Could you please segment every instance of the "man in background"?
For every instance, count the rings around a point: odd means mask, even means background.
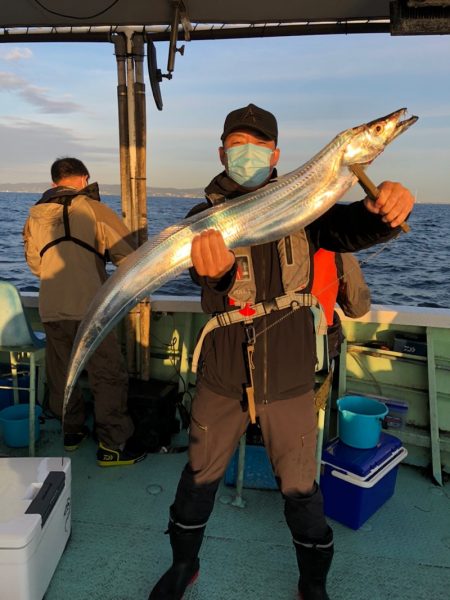
[[[93,297],[107,278],[105,266],[109,259],[115,266],[136,249],[131,233],[114,211],[100,202],[98,183],[88,184],[90,175],[85,165],[77,158],[63,158],[55,161],[50,169],[53,185],[31,209],[23,231],[25,257],[32,272],[40,278],[39,312],[46,334],[46,368],[49,391],[49,408],[57,417],[62,418],[64,390],[69,360],[77,330]],[[93,394],[96,435],[98,439],[97,461],[100,466],[129,465],[143,459],[146,455],[135,448],[131,437],[134,429],[127,407],[128,376],[115,333],[110,333],[97,349],[87,365],[90,386]],[[74,451],[89,434],[86,424],[86,410],[81,391],[77,385],[69,400],[64,417],[64,446],[67,451]]]

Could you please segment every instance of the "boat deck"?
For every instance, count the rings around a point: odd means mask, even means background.
[[[170,563],[169,539],[164,534],[167,523],[168,508],[173,499],[180,472],[186,460],[186,453],[170,454],[151,454],[141,463],[128,467],[98,468],[95,458],[96,444],[88,438],[76,452],[65,454],[72,459],[72,534],[44,600],[146,600],[150,589]],[[395,495],[356,532],[331,520],[335,534],[336,554],[329,577],[329,592],[332,600],[395,600],[418,599],[448,600],[450,585],[450,483],[438,488],[425,474],[415,468],[400,464]],[[290,536],[283,517],[281,495],[275,491],[244,490],[247,505],[244,510],[230,504],[234,489],[221,484],[201,553],[201,570],[199,579],[185,594],[184,600],[266,599],[295,600],[298,575]],[[38,456],[60,456],[63,452],[62,439],[56,421],[46,421],[36,450]],[[26,449],[14,450],[0,445],[2,455],[26,455]]]

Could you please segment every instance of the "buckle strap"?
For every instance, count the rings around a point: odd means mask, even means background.
[[[327,331],[326,319],[320,304],[316,297],[309,293],[288,292],[285,295],[277,297],[273,300],[260,302],[252,306],[254,312],[251,317],[242,314],[239,309],[217,314],[206,323],[201,333],[200,337],[194,350],[191,369],[193,373],[197,372],[199,358],[203,342],[206,335],[216,328],[230,325],[235,323],[242,322],[250,323],[256,318],[268,315],[274,311],[289,308],[293,310],[303,307],[315,307],[319,309],[313,311],[316,335],[325,335]]]
[[[233,321],[231,317],[231,313],[227,312],[226,312],[218,314],[215,318],[217,319],[218,326],[226,326],[232,324]]]

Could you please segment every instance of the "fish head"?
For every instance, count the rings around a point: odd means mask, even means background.
[[[374,120],[368,123],[350,129],[343,133],[345,139],[343,161],[344,165],[361,164],[369,164],[380,154],[389,143],[405,131],[418,120],[418,116],[412,116],[406,120],[405,117],[407,110],[405,107],[382,117]]]

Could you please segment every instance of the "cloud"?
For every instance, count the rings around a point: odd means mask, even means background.
[[[22,169],[21,181],[30,181],[28,169],[36,170],[37,166],[41,166],[46,173],[50,164],[56,157],[74,155],[87,160],[91,159],[97,162],[113,162],[118,149],[93,145],[90,139],[82,138],[70,128],[57,126],[46,123],[22,119],[12,120],[0,120],[0,138],[3,142],[0,146],[0,172],[6,181],[8,169]]]
[[[54,99],[49,97],[46,89],[32,85],[22,78],[10,72],[0,71],[0,89],[17,93],[25,100],[29,103],[38,108],[41,113],[53,114],[57,113],[61,114],[77,112],[83,111],[83,107],[79,104],[66,99]]]
[[[7,61],[13,61],[26,60],[30,59],[33,55],[32,51],[28,48],[23,48],[15,47],[7,51],[0,51],[0,59]]]

